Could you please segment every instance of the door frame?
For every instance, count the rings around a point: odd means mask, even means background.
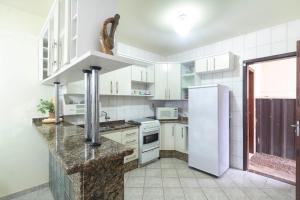
[[[291,52],[289,53],[288,53],[277,55],[259,58],[247,60],[243,61],[243,169],[244,171],[248,170],[249,158],[248,139],[248,104],[247,100],[248,90],[248,66],[252,64],[254,64],[260,62],[272,61],[281,59],[295,57],[297,56],[297,52]]]
[[[254,95],[255,93],[255,72],[253,68],[248,67],[247,76],[248,80],[247,95],[247,101],[248,105],[247,110],[248,127],[247,131],[248,143],[247,142],[249,152],[251,153],[250,149],[254,153],[255,148],[254,147],[255,142],[254,135],[255,121],[254,123],[255,115],[254,117],[255,111],[255,107],[254,109],[255,101]],[[249,119],[250,115],[249,116],[249,111],[250,107],[252,111],[252,121]],[[252,95],[251,97],[250,95],[250,89],[252,86]],[[252,77],[250,81],[250,78],[250,74],[252,74]],[[251,108],[250,104],[251,101],[252,103],[252,108]],[[253,129],[252,130],[252,131],[249,130]],[[248,123],[250,123],[251,121],[251,124]],[[251,98],[250,100],[250,96]]]

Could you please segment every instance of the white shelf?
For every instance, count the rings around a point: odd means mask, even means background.
[[[72,82],[76,81],[83,80],[84,76],[82,70],[84,69],[88,69],[92,66],[98,66],[102,67],[99,74],[102,74],[122,68],[127,66],[134,65],[139,65],[146,66],[150,64],[148,63],[139,61],[119,56],[115,56],[96,51],[89,51],[82,56],[74,60],[74,61],[60,69],[55,73],[53,75],[42,81],[42,84],[47,85],[53,85],[54,82],[59,82],[63,85]]]
[[[182,77],[191,77],[195,76],[195,73],[189,73],[185,74],[182,74]]]

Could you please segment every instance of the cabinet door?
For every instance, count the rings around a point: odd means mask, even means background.
[[[58,58],[59,52],[58,53],[59,31],[59,5],[57,1],[56,3],[53,10],[53,12],[50,21],[51,24],[50,24],[51,44],[50,43],[51,59],[52,73],[57,71],[59,68],[59,62]]]
[[[175,127],[175,150],[182,153],[187,153],[187,134],[186,127],[184,125],[178,124]]]
[[[142,75],[143,71],[142,67],[134,65],[130,68],[132,68],[132,81],[136,81],[139,82],[143,81],[142,79]]]
[[[214,71],[214,57],[210,57],[208,58],[207,59],[207,64],[208,62],[207,67],[207,71],[210,72]]]
[[[181,65],[179,64],[168,64],[168,84],[167,99],[174,100],[180,100],[181,98]]]
[[[225,70],[230,68],[230,58],[229,53],[224,54],[220,55],[214,57],[215,61],[214,64],[215,70]]]
[[[104,73],[106,74],[101,74],[100,77],[99,85],[100,95],[113,95],[115,90],[115,81],[114,83],[115,77],[115,71],[111,71],[113,72]]]
[[[114,79],[115,85],[115,89],[114,93],[117,95],[131,95],[131,66],[127,67],[114,71],[115,73]]]
[[[207,58],[203,58],[205,59],[200,59],[195,61],[195,69],[196,73],[198,73],[207,72],[208,68],[208,62]]]
[[[166,64],[156,64],[155,67],[155,84],[154,99],[158,99],[162,100],[167,99],[167,83],[168,65]]]
[[[175,124],[171,123],[165,123],[167,124],[162,124],[161,133],[161,150],[174,150],[174,140],[175,128]]]
[[[121,143],[122,141],[122,132],[110,132],[112,133],[107,133],[102,136],[106,138],[107,138],[116,142]]]
[[[146,69],[146,82],[149,83],[154,83],[155,79],[154,74],[154,66],[152,65],[153,66],[148,66]]]
[[[70,39],[70,25],[71,11],[70,13],[71,8],[70,1],[72,0],[60,0],[59,3],[59,20],[60,24],[59,33],[59,54],[60,66],[62,66],[68,64],[70,59],[69,51],[70,47],[69,43]]]

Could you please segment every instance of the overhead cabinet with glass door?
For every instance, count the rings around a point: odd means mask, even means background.
[[[181,64],[177,63],[161,63],[159,64],[155,64],[155,75],[154,96],[153,100],[180,100],[181,98]]]
[[[46,21],[41,32],[39,42],[39,59],[40,79],[43,80],[55,73],[71,62],[83,55],[89,51],[100,51],[100,30],[104,20],[115,15],[116,13],[116,1],[112,0],[56,0],[53,4]]]

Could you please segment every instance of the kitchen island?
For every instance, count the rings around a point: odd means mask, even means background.
[[[59,125],[49,124],[42,124],[40,119],[33,119],[33,125],[35,126],[39,133],[49,146],[49,185],[52,193],[55,199],[60,200],[114,200],[112,199],[120,200],[124,199],[124,165],[123,163],[124,157],[133,153],[133,149],[127,147],[121,144],[103,137],[101,146],[97,147],[92,147],[87,143],[84,142],[84,129],[78,126],[63,122]]]

